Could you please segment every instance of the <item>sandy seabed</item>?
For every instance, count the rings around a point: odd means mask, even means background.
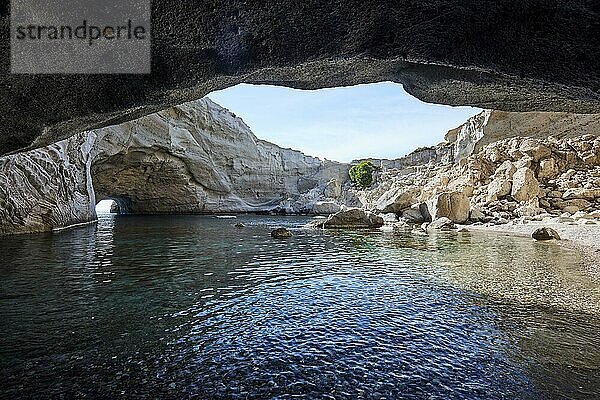
[[[600,279],[600,224],[592,224],[592,225],[572,223],[530,221],[524,224],[484,225],[473,225],[465,226],[465,228],[475,231],[500,232],[530,237],[536,229],[544,227],[551,228],[558,232],[561,238],[557,243],[568,248],[574,249],[581,252],[582,260],[589,271],[595,277]]]

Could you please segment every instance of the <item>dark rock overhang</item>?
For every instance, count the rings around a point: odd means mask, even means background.
[[[48,144],[83,130],[119,123],[206,95],[210,92],[243,82],[282,85],[305,89],[312,89],[384,81],[403,83],[408,92],[425,101],[454,105],[471,105],[508,111],[564,111],[582,113],[600,113],[600,2],[584,0],[496,0],[368,1],[302,1],[276,0],[265,2],[242,0],[218,1],[152,0],[152,75],[10,75],[9,20],[7,7],[0,8],[2,36],[0,91],[0,154]]]

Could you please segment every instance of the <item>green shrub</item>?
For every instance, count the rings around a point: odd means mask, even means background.
[[[364,189],[368,187],[373,183],[373,179],[372,174],[375,168],[371,161],[363,161],[351,167],[349,171],[350,178],[353,184],[360,188]]]

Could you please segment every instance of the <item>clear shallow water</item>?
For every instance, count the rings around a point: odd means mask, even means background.
[[[431,398],[435,399],[600,398],[600,284],[587,276],[576,253],[521,238],[472,234],[425,236],[346,232],[327,233],[297,230],[292,240],[280,241],[269,238],[270,228],[278,226],[300,227],[307,219],[298,218],[242,217],[232,221],[205,217],[104,217],[98,225],[51,235],[26,236],[0,239],[0,398],[59,397],[264,398],[351,399]],[[246,229],[234,228],[236,222],[246,223]]]

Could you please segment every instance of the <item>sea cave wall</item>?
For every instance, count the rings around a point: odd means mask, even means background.
[[[116,199],[128,213],[151,214],[250,212],[275,211],[292,213],[310,210],[311,205],[328,193],[338,191],[348,178],[347,165],[304,155],[298,151],[283,148],[257,138],[242,120],[209,99],[205,98],[125,123],[79,134],[45,147],[0,158],[0,234],[26,233],[48,231],[95,220],[95,204],[103,199]]]
[[[44,75],[10,74],[10,35],[2,35],[0,43],[0,154],[46,146],[84,131],[114,125],[200,98],[213,91],[240,83],[272,84],[308,89],[387,81],[402,83],[408,92],[424,101],[454,105],[467,105],[509,111],[558,111],[580,113],[600,113],[600,2],[584,0],[517,1],[443,0],[424,1],[390,0],[306,1],[276,0],[265,2],[238,0],[223,1],[203,0],[153,0],[152,5],[152,73],[148,75]],[[9,32],[9,3],[0,7],[0,28]]]

